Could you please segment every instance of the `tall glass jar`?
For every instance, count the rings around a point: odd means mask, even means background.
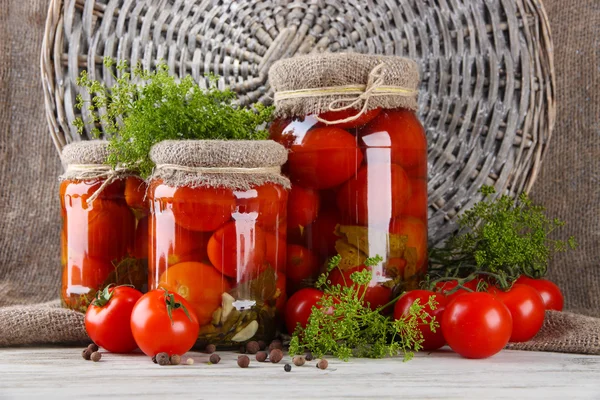
[[[84,312],[98,291],[110,284],[130,284],[143,291],[147,288],[147,263],[148,253],[147,236],[148,228],[147,207],[144,200],[145,184],[142,180],[124,171],[116,171],[105,164],[108,153],[107,143],[100,141],[72,143],[63,149],[62,158],[66,166],[66,172],[61,176],[60,191],[60,201],[63,224],[61,230],[61,254],[62,276],[61,301],[64,307]]]
[[[372,309],[387,304],[394,296],[403,290],[415,287],[426,270],[427,258],[427,144],[425,132],[415,113],[418,75],[415,63],[402,58],[343,54],[324,54],[298,57],[280,61],[271,68],[269,79],[275,91],[276,112],[279,117],[270,127],[271,138],[289,149],[289,158],[284,168],[292,183],[288,206],[288,254],[293,250],[302,256],[303,263],[288,263],[288,295],[302,287],[312,285],[328,259],[338,253],[342,258],[340,265],[329,276],[333,284],[351,285],[350,273],[368,268],[363,264],[367,257],[381,256],[382,261],[372,268],[373,278],[365,297]],[[349,87],[357,94],[349,96],[345,94]],[[377,96],[378,90],[389,94]]]
[[[149,184],[150,220],[150,270],[149,284],[152,289],[161,288],[178,293],[191,303],[200,323],[198,346],[210,344],[232,346],[252,340],[270,340],[274,338],[282,309],[285,303],[286,213],[288,180],[280,174],[280,167],[287,158],[286,150],[273,141],[167,141],[155,145],[150,156],[157,165]]]

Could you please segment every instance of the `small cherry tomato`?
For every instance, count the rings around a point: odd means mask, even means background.
[[[130,325],[130,321],[133,308],[137,301],[142,297],[142,293],[133,288],[126,286],[119,286],[115,287],[107,287],[102,291],[98,292],[95,300],[90,304],[85,315],[85,325],[86,331],[94,343],[110,352],[117,353],[129,353],[136,349],[137,345],[134,339]]]
[[[381,108],[374,109],[368,110],[357,118],[351,121],[332,124],[322,123],[327,125],[342,129],[346,129],[359,127],[365,125],[375,118],[381,112]],[[346,119],[354,116],[360,112],[360,110],[352,109],[348,109],[346,110],[325,112],[318,115],[322,120],[333,122]]]
[[[231,290],[231,286],[226,278],[212,266],[196,262],[183,262],[172,266],[162,273],[159,280],[158,287],[178,294],[190,303],[194,310],[197,318],[200,325],[204,325],[211,321],[212,315],[216,309],[220,308],[222,301],[222,294]]]
[[[418,328],[423,336],[423,342],[421,345],[423,350],[433,350],[441,348],[446,343],[440,326],[433,331],[431,330],[430,323],[433,318],[440,325],[442,317],[448,300],[441,294],[426,290],[413,290],[405,293],[398,300],[394,308],[394,319],[399,320],[408,316],[410,308],[417,299],[419,300],[421,305],[427,304],[432,296],[437,303],[437,305],[433,311],[429,305],[425,306],[423,310],[432,318],[427,319],[426,322],[420,321]]]
[[[468,358],[487,358],[501,351],[507,344],[511,336],[513,326],[511,314],[507,307],[498,299],[489,293],[481,292],[469,293],[458,296],[447,305],[442,318],[441,326],[444,338],[450,347],[461,356]]]
[[[363,157],[362,153],[357,147],[356,138],[345,130],[333,127],[323,127],[310,130],[303,137],[300,143],[292,145],[288,158],[289,174],[293,182],[307,188],[320,189],[330,188],[339,185],[354,175],[362,161]]]
[[[516,283],[530,286],[536,289],[540,294],[544,302],[546,310],[562,311],[564,306],[564,297],[559,287],[554,283],[546,279],[534,279],[522,276],[517,279]]]
[[[405,206],[411,195],[410,182],[405,172],[400,166],[393,164],[377,164],[361,168],[355,177],[346,182],[339,190],[337,196],[337,204],[343,215],[348,218],[354,224],[366,226],[387,226],[393,218],[398,217]]]
[[[124,194],[125,200],[128,206],[138,211],[145,212],[147,208],[145,197],[147,186],[145,182],[141,179],[137,177],[133,176],[128,176],[125,181],[125,187]]]
[[[287,302],[284,315],[287,329],[289,334],[293,334],[298,324],[303,328],[306,328],[309,317],[312,311],[312,307],[317,305],[317,303],[323,296],[323,292],[313,288],[305,288],[300,290],[290,297]]]
[[[131,314],[131,330],[138,347],[147,355],[152,357],[161,352],[165,352],[171,355],[175,354],[182,355],[191,349],[198,337],[199,329],[198,319],[192,306],[182,296],[158,288],[145,294],[136,303]]]
[[[526,342],[535,336],[539,331],[543,324],[545,316],[545,306],[541,295],[532,287],[521,284],[515,284],[511,289],[505,292],[491,287],[489,291],[501,300],[507,307],[511,314],[513,322],[513,330],[510,338],[510,342]]]
[[[372,310],[374,310],[389,303],[391,299],[392,293],[391,288],[386,287],[377,282],[376,276],[373,276],[372,280],[366,288],[367,289],[361,288],[358,292],[359,296],[364,296],[364,303],[369,305]],[[355,285],[351,277],[352,273],[357,272],[361,272],[369,268],[363,265],[343,271],[339,268],[336,268],[330,272],[328,279],[331,283],[331,285],[339,285],[342,287],[349,287],[353,286],[356,289],[358,285]],[[388,311],[386,306],[385,314]]]
[[[226,224],[215,232],[209,240],[207,249],[208,257],[215,268],[227,276],[243,280],[251,279],[263,271],[266,251],[266,245],[265,236],[263,230],[254,224],[254,221],[237,221]]]
[[[294,185],[289,194],[287,215],[288,219],[287,222],[289,227],[307,226],[317,218],[320,206],[319,193],[315,190],[303,188],[297,185]]]
[[[214,231],[230,219],[236,204],[235,198],[231,189],[200,187],[195,188],[187,187],[180,187],[175,189],[172,198],[173,203],[172,208],[173,213],[176,223],[187,229],[197,231]],[[159,197],[155,191],[155,196]]]
[[[291,294],[300,288],[312,285],[313,281],[319,273],[319,267],[317,259],[311,251],[302,246],[291,244],[287,246],[287,259],[286,274],[288,290]]]

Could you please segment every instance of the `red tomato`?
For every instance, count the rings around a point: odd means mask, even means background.
[[[410,216],[421,219],[423,221],[427,221],[427,210],[428,206],[427,195],[427,182],[422,179],[410,179],[411,196],[400,213],[404,216]]]
[[[171,293],[161,289],[157,289],[149,292],[142,296],[135,305],[131,314],[131,330],[136,343],[145,354],[152,357],[161,352],[165,352],[171,355],[175,354],[182,355],[191,349],[197,339],[199,331],[198,319],[192,306],[182,297],[175,293]]]
[[[210,322],[214,311],[221,306],[222,300],[222,294],[231,290],[231,286],[226,278],[212,266],[196,262],[185,262],[174,265],[169,268],[161,275],[158,286],[159,287],[180,295],[190,303],[194,310],[200,325],[206,324]]]
[[[541,296],[544,302],[546,310],[562,311],[564,306],[564,297],[559,287],[551,281],[544,279],[534,279],[522,276],[517,279],[516,283],[530,286],[536,289]]]
[[[186,261],[194,261],[201,262],[207,260],[207,245],[212,233],[207,232],[195,231],[186,229],[174,223],[172,215],[165,213],[155,213],[150,220],[149,252],[149,262],[150,266],[162,271],[168,267]]]
[[[354,120],[342,123],[332,124],[327,124],[328,126],[332,126],[337,128],[344,129],[359,127],[365,125],[375,118],[381,112],[381,108],[375,108],[377,109],[368,110],[360,116]],[[326,121],[336,121],[345,119],[355,115],[360,111],[353,109],[346,109],[348,110],[336,111],[332,111],[326,112],[319,114],[320,118]]]
[[[397,320],[408,316],[410,308],[417,299],[420,300],[421,305],[427,304],[431,296],[434,296],[435,301],[438,303],[434,311],[429,306],[425,306],[423,310],[428,313],[431,318],[425,323],[419,323],[418,328],[423,336],[423,342],[421,345],[424,350],[433,350],[441,348],[446,342],[442,333],[441,326],[435,329],[435,333],[431,329],[429,323],[433,317],[437,323],[441,325],[441,320],[448,300],[441,294],[426,290],[412,290],[402,295],[398,300],[394,308],[394,318]]]
[[[469,293],[458,296],[452,301],[448,303],[442,317],[441,327],[445,340],[454,351],[466,358],[487,358],[497,353],[505,347],[511,336],[513,325],[510,311],[502,302],[489,293],[479,292],[475,293]]]
[[[139,211],[144,211],[148,208],[145,200],[145,196],[147,187],[146,183],[141,179],[135,176],[131,176],[126,178],[125,183],[125,189],[124,194],[125,200],[128,206]]]
[[[360,145],[364,145],[368,147],[391,147],[391,162],[399,165],[408,170],[414,169],[426,164],[427,142],[425,132],[414,112],[406,109],[398,109],[396,110],[385,110],[363,129],[360,135]],[[368,158],[367,162],[372,162],[376,160]]]
[[[511,289],[505,292],[492,287],[490,292],[500,299],[507,307],[511,314],[513,322],[513,330],[510,339],[511,342],[526,342],[535,336],[539,331],[543,324],[545,316],[545,307],[544,302],[540,294],[532,287],[520,284],[515,284]]]
[[[439,282],[435,285],[435,291],[441,293],[446,296],[448,303],[452,301],[457,297],[463,294],[474,292],[477,290],[478,283],[477,279],[469,281],[462,285],[471,291],[461,288],[451,294],[445,294],[448,292],[452,291],[459,283],[455,280]]]
[[[306,226],[313,222],[317,217],[320,206],[319,195],[317,191],[303,188],[295,184],[290,191],[287,210],[288,221],[288,227]]]
[[[281,235],[276,235],[269,232],[265,232],[266,249],[265,258],[266,262],[274,269],[279,273],[280,272],[285,273],[286,269],[286,252],[287,248],[286,243],[285,236]]]
[[[389,233],[397,235],[406,235],[407,237],[406,247],[411,248],[411,247],[416,249],[417,257],[417,270],[420,270],[425,267],[427,256],[427,227],[420,219],[412,217],[403,217],[394,219],[390,224]]]
[[[291,244],[287,248],[287,263],[286,270],[288,290],[291,294],[302,287],[309,286],[313,283],[312,279],[316,278],[319,273],[319,267],[317,259],[311,251],[302,246]]]
[[[316,126],[318,122],[314,116],[310,115],[303,118],[285,119],[277,119],[272,122],[269,127],[270,139],[271,139],[281,144],[288,149],[295,143],[300,143],[302,139],[310,129]]]
[[[378,283],[375,275],[366,290],[362,289],[358,292],[360,297],[364,294],[364,303],[369,305],[369,307],[374,310],[391,302],[392,290]],[[351,278],[352,273],[357,272],[361,272],[369,267],[364,266],[360,266],[343,271],[339,268],[336,268],[330,272],[328,279],[331,283],[331,285],[339,285],[343,287],[348,287],[352,286],[357,287],[354,283]]]
[[[239,219],[238,213],[247,214],[251,214],[251,219],[256,220],[257,224],[267,231],[275,231],[280,223],[286,218],[286,203],[288,195],[287,191],[278,185],[270,183],[266,183],[249,190],[232,192],[236,198],[237,210],[233,219]],[[257,213],[253,215],[250,213]]]
[[[343,215],[349,218],[352,223],[365,226],[381,226],[389,224],[390,220],[399,216],[411,195],[410,182],[405,172],[400,166],[393,164],[377,164],[361,168],[355,177],[344,184],[337,194],[337,204]]]
[[[149,230],[148,217],[146,216],[138,221],[137,224],[135,234],[135,240],[133,250],[131,253],[135,258],[140,259],[148,259],[149,243]]]
[[[67,304],[71,305],[70,297],[74,296],[75,299],[81,295],[85,295],[101,288],[112,271],[114,271],[114,266],[110,262],[103,260],[87,257],[75,256],[67,258],[67,263],[62,275],[62,288],[63,298]]]
[[[85,325],[86,331],[93,342],[110,352],[117,353],[129,353],[136,349],[137,345],[135,341],[131,330],[130,321],[133,308],[140,297],[142,297],[142,293],[128,286],[118,286],[116,287],[107,288],[103,291],[98,293],[97,298],[90,304],[85,315]]]
[[[261,272],[265,261],[266,247],[265,235],[262,229],[255,225],[253,221],[237,221],[226,224],[215,232],[209,240],[207,250],[209,259],[214,267],[227,276],[242,280],[251,279]]]
[[[331,188],[340,184],[347,180],[355,174],[364,157],[357,147],[356,138],[345,130],[332,127],[314,128],[307,132],[302,139],[301,143],[292,145],[288,159],[289,173],[292,181],[306,188],[321,189]]]
[[[327,212],[322,212],[316,220],[310,225],[304,229],[305,238],[309,248],[318,256],[320,260],[324,260],[336,254],[335,244],[339,237],[335,234],[336,226],[341,223],[341,218],[337,212],[331,211]]]
[[[306,328],[309,317],[312,311],[312,307],[317,305],[317,303],[323,296],[323,292],[313,288],[305,288],[300,290],[290,297],[287,302],[284,315],[287,329],[289,334],[293,334],[298,324],[303,328]]]
[[[213,231],[231,219],[231,215],[236,205],[235,197],[230,189],[198,187],[199,188],[180,187],[174,190],[172,197],[173,203],[172,210],[176,223],[187,229],[197,231]]]

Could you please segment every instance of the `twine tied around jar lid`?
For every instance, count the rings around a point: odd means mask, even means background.
[[[327,120],[318,116],[315,118],[320,122],[331,125],[339,124],[353,121],[357,119],[368,110],[369,101],[372,97],[379,96],[416,96],[417,91],[413,89],[398,86],[384,85],[384,80],[386,64],[380,63],[370,71],[366,85],[349,85],[308,89],[293,90],[283,91],[275,93],[274,97],[275,107],[281,100],[297,98],[318,97],[325,95],[331,96],[340,95],[356,95],[356,98],[341,98],[330,101],[326,111],[335,112],[343,111],[355,108],[362,103],[362,105],[358,113],[349,117],[337,120]],[[349,103],[345,105],[337,107],[340,103]]]
[[[281,174],[281,166],[261,167],[254,168],[232,167],[193,167],[175,164],[159,164],[155,166],[155,170],[165,170],[180,171],[195,174]]]
[[[131,171],[125,168],[117,167],[114,168],[108,165],[90,164],[69,164],[66,169],[63,179],[67,179],[66,176],[74,176],[78,179],[88,180],[95,179],[104,179],[104,180],[100,187],[94,191],[94,193],[85,200],[86,205],[88,205],[94,201],[109,185],[118,180],[132,175]]]

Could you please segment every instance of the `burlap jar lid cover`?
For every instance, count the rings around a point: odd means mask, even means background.
[[[281,145],[271,140],[167,140],[153,146],[150,153],[150,158],[156,165],[151,179],[161,179],[165,184],[175,187],[185,186],[190,187],[220,187],[235,190],[248,190],[266,183],[278,184],[287,189],[291,187],[289,179],[281,175],[281,167],[287,160],[287,150]]]
[[[280,60],[273,65],[269,71],[269,82],[274,91],[274,100],[277,117],[289,117],[352,109],[360,110],[357,116],[351,117],[343,122],[356,118],[365,111],[376,108],[392,109],[397,108],[417,109],[417,99],[419,79],[418,65],[413,60],[394,56],[368,55],[353,53],[321,53],[294,57]],[[323,121],[327,123],[341,123],[342,121]]]

